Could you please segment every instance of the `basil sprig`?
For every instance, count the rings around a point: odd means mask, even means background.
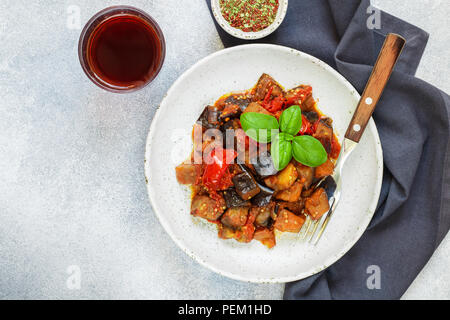
[[[307,135],[297,136],[302,126],[302,118],[301,109],[298,105],[294,105],[283,111],[280,117],[280,124],[275,117],[270,115],[252,112],[244,113],[240,117],[242,128],[250,138],[259,142],[267,143],[271,142],[271,154],[274,165],[277,170],[283,170],[293,157],[298,162],[310,167],[316,167],[327,161],[328,155],[321,142],[315,138]],[[282,129],[280,133],[278,129]]]
[[[284,110],[280,117],[280,128],[282,132],[287,133],[294,136],[297,135],[300,130],[302,126],[302,118],[301,109],[298,105],[294,105],[288,108],[289,109]]]
[[[328,156],[321,142],[315,138],[307,135],[297,136],[293,139],[293,156],[295,160],[307,166],[311,167],[315,167],[320,165],[327,161]]]
[[[272,142],[271,147],[271,154],[274,165],[277,170],[281,170],[286,167],[289,162],[291,161],[292,157],[292,145],[291,141],[293,138],[293,136],[286,133],[281,132],[276,136]]]
[[[250,138],[259,142],[267,143],[271,141],[272,137],[272,131],[278,132],[279,126],[278,122],[276,118],[270,115],[259,113],[250,112],[246,113],[243,113],[240,118],[242,128]]]

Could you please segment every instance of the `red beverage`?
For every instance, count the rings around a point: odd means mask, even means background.
[[[79,47],[79,54],[82,67],[90,79],[100,87],[110,91],[119,92],[129,92],[143,87],[156,77],[162,66],[165,54],[165,45],[163,35],[159,27],[153,19],[145,13],[136,8],[120,6],[108,8],[98,13],[88,22],[81,35]]]

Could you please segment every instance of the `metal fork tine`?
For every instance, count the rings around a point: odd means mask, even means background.
[[[312,219],[308,216],[307,217],[307,227],[305,233],[303,235],[302,239],[304,239],[308,236],[307,235],[312,223]]]
[[[314,245],[316,245],[320,238],[328,222],[330,215],[331,207],[328,212],[324,214],[322,218],[319,221],[318,226],[320,225],[319,233],[318,234],[315,238],[315,241],[313,241],[315,233],[312,235],[309,241],[309,243],[311,243]]]
[[[320,219],[319,221],[315,220],[317,221],[314,221],[314,227],[311,234],[311,237],[310,237],[308,242],[310,243],[314,237],[315,233],[317,229],[320,224]]]
[[[327,215],[323,222],[323,223],[320,229],[315,241],[314,241],[313,245],[316,245],[320,239],[330,219],[330,216],[332,215]]]
[[[305,227],[307,223],[307,219],[308,219],[306,216],[305,221],[302,226],[298,234],[298,237],[301,239],[303,239],[305,232]]]

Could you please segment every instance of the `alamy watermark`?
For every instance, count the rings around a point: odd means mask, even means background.
[[[68,5],[66,12],[68,16],[67,17],[66,25],[69,30],[77,30],[81,29],[81,10],[79,6],[75,5],[70,5],[69,7]]]
[[[377,265],[371,265],[367,267],[366,272],[366,273],[370,275],[367,279],[366,281],[366,285],[369,290],[372,290],[377,289],[377,290],[381,289],[381,270],[379,266]]]
[[[372,30],[375,29],[381,29],[381,10],[375,7],[371,6],[369,6],[366,11],[369,16],[367,19],[366,24],[368,29]]]
[[[66,287],[70,290],[80,290],[81,288],[81,268],[77,265],[72,265],[67,267],[66,272],[69,275],[66,281]]]
[[[253,162],[258,160],[258,156],[268,154],[268,143],[258,142],[253,139],[249,138],[258,136],[260,141],[266,141],[268,135],[274,136],[280,132],[276,129],[272,130],[262,130],[249,129],[245,133],[243,129],[232,129],[220,130],[215,128],[205,129],[201,125],[195,124],[191,135],[186,135],[185,131],[180,129],[173,129],[171,137],[176,146],[181,146],[181,148],[174,147],[171,151],[171,157],[174,164],[179,163],[181,155],[186,153],[190,145],[189,141],[192,136],[193,144],[192,156],[183,162],[186,164],[210,164],[218,161],[222,163],[230,164],[234,163],[243,164],[248,163],[251,158],[253,164]],[[237,150],[237,156],[233,153],[222,152],[224,150]]]

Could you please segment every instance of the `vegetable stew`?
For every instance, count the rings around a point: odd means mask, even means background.
[[[194,148],[190,157],[176,168],[176,177],[180,184],[191,185],[192,191],[191,214],[217,224],[218,236],[223,239],[233,239],[246,243],[256,239],[269,248],[276,246],[275,231],[296,233],[300,232],[307,216],[314,220],[320,219],[330,208],[325,190],[316,186],[319,181],[333,173],[335,164],[340,152],[340,145],[333,130],[332,119],[322,114],[318,108],[312,94],[312,86],[301,85],[289,90],[285,89],[267,74],[263,74],[253,89],[237,93],[230,93],[221,97],[212,105],[206,106],[194,125],[192,136]]]

